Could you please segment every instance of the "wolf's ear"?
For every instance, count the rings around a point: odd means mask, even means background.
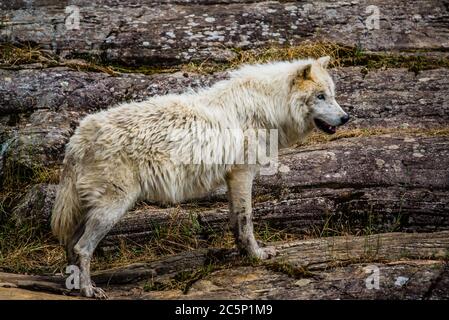
[[[326,69],[328,66],[330,62],[331,57],[329,56],[326,56],[322,57],[318,59],[317,58],[317,62],[322,66],[322,68]]]
[[[293,80],[307,80],[311,79],[312,64],[306,64],[308,65],[301,66],[301,68],[297,70],[297,71],[294,78],[296,78]]]
[[[292,86],[295,84],[295,83],[303,81],[312,79],[311,72],[312,74],[312,63],[301,66],[299,69],[297,69],[289,78],[291,87]]]

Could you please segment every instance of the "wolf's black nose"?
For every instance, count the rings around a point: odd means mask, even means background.
[[[345,116],[341,117],[340,122],[341,120],[341,125],[342,125],[348,122],[350,118],[350,117],[347,113]]]

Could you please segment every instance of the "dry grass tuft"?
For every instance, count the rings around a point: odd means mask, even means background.
[[[45,167],[37,165],[30,167],[26,167],[18,165],[14,166],[7,164],[4,168],[3,176],[3,180],[1,184],[2,191],[17,191],[21,193],[25,192],[29,187],[35,184],[46,183],[53,184],[57,184],[59,181],[60,171],[60,167]]]
[[[38,63],[42,63],[50,65],[57,65],[58,61],[54,58],[52,54],[47,53],[34,46],[28,45],[19,46],[15,46],[11,44],[2,44],[0,47],[0,67],[11,67],[25,64]]]
[[[235,67],[241,64],[250,64],[265,63],[273,61],[280,61],[309,58],[318,58],[324,56],[330,56],[333,58],[331,62],[331,67],[336,67],[341,66],[342,62],[341,57],[349,54],[349,52],[353,49],[333,43],[317,42],[305,42],[299,46],[279,47],[272,47],[264,49],[255,50],[237,51],[238,55],[231,63],[231,67]]]
[[[403,135],[426,136],[424,137],[439,136],[449,136],[449,127],[431,128],[394,128],[372,127],[374,128],[356,129],[341,130],[331,136],[321,132],[315,131],[312,133],[301,143],[297,146],[305,146],[322,144],[337,140],[348,138],[362,137],[366,137],[382,135],[388,134]]]
[[[194,62],[187,64],[181,66],[181,69],[188,72],[203,73],[211,73],[237,67],[243,64],[252,64],[308,58],[318,58],[324,56],[328,56],[332,57],[330,67],[340,67],[359,66],[364,67],[364,71],[387,68],[406,68],[416,73],[422,70],[431,69],[442,67],[449,68],[449,59],[428,57],[410,54],[406,55],[386,53],[378,53],[364,51],[359,48],[341,45],[336,43],[326,42],[319,42],[305,41],[301,45],[284,47],[274,46],[266,48],[246,50],[234,49],[236,56],[227,63],[220,64],[208,61]]]
[[[305,58],[318,58],[324,56],[331,56],[332,58],[331,67],[341,66],[341,56],[351,50],[345,47],[333,43],[315,42],[305,42],[299,46],[279,47],[275,46],[267,48],[247,50],[234,49],[235,57],[227,63],[215,63],[207,60],[199,62],[192,62],[181,66],[181,70],[188,72],[207,74],[228,69],[233,69],[243,64],[252,64],[265,63],[274,61],[289,60]]]
[[[171,73],[179,71],[206,74],[232,69],[244,64],[264,63],[274,61],[308,58],[317,58],[323,56],[332,56],[331,67],[362,66],[364,71],[386,68],[406,68],[416,73],[422,70],[440,68],[449,68],[449,58],[426,57],[415,53],[405,54],[399,54],[372,52],[364,51],[360,48],[347,46],[330,42],[319,42],[305,41],[299,45],[282,47],[275,45],[268,47],[257,49],[244,50],[237,48],[230,48],[235,54],[233,58],[226,62],[216,62],[208,59],[201,61],[193,61],[189,63],[180,63],[176,65],[128,65],[112,64],[99,56],[87,55],[80,55],[78,59],[62,60],[53,54],[34,46],[28,45],[18,45],[6,44],[0,45],[0,68],[14,68],[22,64],[40,63],[42,67],[65,66],[75,70],[103,72],[113,75],[120,73],[140,73],[149,75],[157,73]]]
[[[30,226],[17,226],[12,222],[6,222],[1,225],[0,230],[0,270],[8,272],[23,273],[33,272],[36,273],[52,273],[61,270],[64,264],[64,252],[55,240],[51,239],[50,235],[42,234],[36,227]]]
[[[43,67],[49,67],[64,66],[75,70],[82,71],[104,72],[114,76],[118,73],[111,68],[112,67],[102,65],[89,60],[77,59],[63,60],[51,53],[36,46],[26,45],[22,45],[18,46],[10,44],[2,44],[0,47],[0,68],[8,68],[12,69],[19,68],[24,65],[31,64],[39,64]]]

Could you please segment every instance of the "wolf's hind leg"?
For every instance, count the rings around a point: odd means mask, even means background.
[[[80,238],[83,234],[85,230],[85,222],[83,219],[78,225],[70,239],[68,241],[65,247],[67,260],[68,265],[78,265],[79,267],[79,258],[75,252],[74,250],[74,246],[76,245]]]
[[[80,275],[80,291],[83,296],[103,299],[108,298],[102,289],[94,287],[90,275],[90,264],[93,253],[98,244],[103,238],[113,227],[134,203],[135,202],[129,199],[98,207],[91,208],[87,214],[84,226],[84,230],[73,250],[79,259]]]
[[[275,251],[273,247],[260,248],[255,238],[253,229],[251,195],[254,172],[251,167],[241,166],[242,167],[237,166],[229,175],[227,179],[228,193],[230,208],[230,224],[233,231],[238,249],[247,255],[261,259],[266,259],[275,255]]]

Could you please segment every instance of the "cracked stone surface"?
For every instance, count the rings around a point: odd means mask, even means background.
[[[426,49],[447,50],[449,46],[447,31],[449,24],[448,8],[443,1],[419,0],[410,5],[409,1],[362,0],[358,1],[306,1],[296,2],[274,1],[156,1],[129,1],[123,2],[108,0],[94,1],[65,1],[53,0],[39,1],[1,1],[2,13],[0,17],[3,26],[0,30],[0,42],[6,41],[38,43],[44,48],[65,57],[84,54],[100,56],[107,60],[129,64],[152,63],[170,63],[209,59],[217,61],[226,61],[235,54],[229,48],[257,48],[273,44],[280,45],[297,44],[305,40],[319,40],[336,42],[372,50],[407,50]],[[74,11],[65,7],[70,5],[76,5],[79,9],[79,29],[74,29]],[[369,6],[376,6],[379,11],[379,30],[370,20],[378,11]]]
[[[93,280],[100,286],[106,289],[110,299],[447,299],[449,293],[447,284],[449,273],[446,259],[449,248],[449,235],[445,232],[415,234],[393,233],[359,237],[333,237],[305,240],[287,243],[274,243],[279,254],[276,258],[256,264],[250,265],[230,251],[223,253],[211,250],[197,250],[166,257],[156,261],[96,272],[93,273]],[[31,276],[0,273],[0,297],[15,294],[19,297],[36,295],[35,291],[44,292],[42,298],[46,298],[45,294],[52,293],[51,298],[71,296],[76,298],[77,294],[64,288],[64,278],[60,275]],[[209,265],[213,266],[211,270],[193,278],[187,284],[178,282],[179,288],[175,286],[180,272],[187,276]],[[162,290],[144,290],[146,283],[175,283],[173,288]],[[286,272],[285,270],[303,270],[297,273]],[[369,278],[378,275],[375,281]]]

